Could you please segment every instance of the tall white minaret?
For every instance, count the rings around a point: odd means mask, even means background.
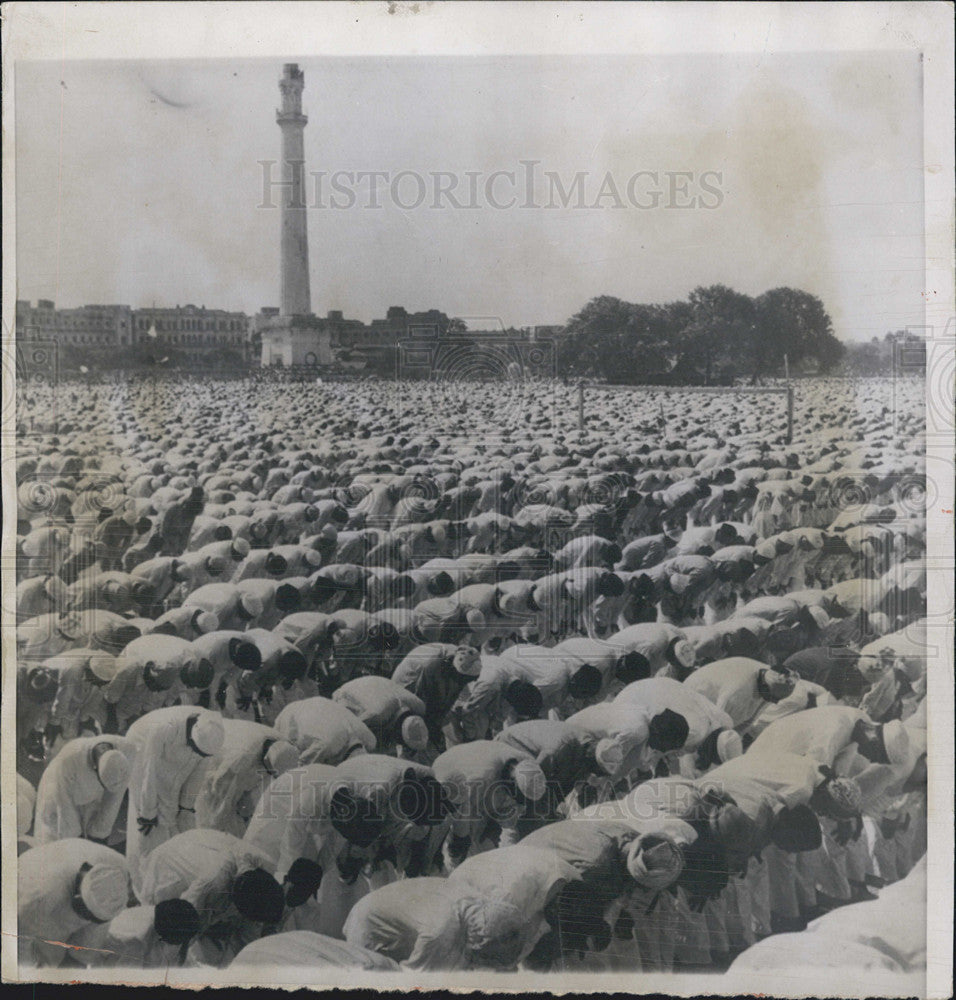
[[[292,182],[282,188],[283,198],[281,207],[280,314],[284,316],[303,316],[311,314],[305,183],[304,128],[308,120],[302,112],[301,97],[304,86],[304,75],[296,63],[284,64],[282,77],[279,82],[282,104],[275,116],[282,133],[282,161],[280,167],[284,180]]]

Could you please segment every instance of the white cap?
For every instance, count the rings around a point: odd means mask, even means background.
[[[129,891],[129,877],[126,868],[122,864],[99,863],[83,874],[80,885],[80,896],[85,906],[95,918],[104,922],[111,920],[127,907]]]
[[[696,661],[696,655],[693,645],[687,639],[680,639],[674,644],[673,651],[673,656],[685,669],[689,669],[693,667]]]
[[[205,611],[201,611],[194,617],[193,624],[195,629],[201,634],[205,634],[215,631],[219,628],[219,617],[213,612]]]
[[[428,730],[422,717],[417,715],[410,715],[403,720],[401,727],[401,738],[404,745],[413,750],[422,750],[427,746],[428,738]]]
[[[516,762],[513,769],[513,778],[520,793],[528,800],[536,801],[542,798],[546,790],[546,777],[540,767],[534,760],[524,759]]]
[[[829,623],[830,619],[829,615],[820,606],[809,606],[807,610],[809,614],[814,621],[818,628],[824,628]]]
[[[89,657],[88,666],[90,670],[97,679],[108,682],[114,678],[118,669],[117,661],[114,657],[106,653],[97,653]]]
[[[901,721],[894,720],[883,725],[882,734],[887,756],[892,765],[903,765],[909,757],[909,736]]]
[[[473,647],[469,646],[459,646],[454,655],[454,666],[456,671],[465,675],[476,677],[480,674],[481,668],[481,659],[479,651]]]
[[[602,738],[596,744],[594,753],[596,761],[605,773],[612,776],[618,773],[624,761],[624,751],[620,741],[612,738]]]
[[[486,623],[486,619],[483,613],[478,608],[469,608],[465,616],[468,626],[473,629],[477,629],[483,627]]]
[[[249,554],[250,548],[249,542],[245,539],[240,537],[238,538],[234,538],[231,542],[231,548],[234,558],[240,559]]]
[[[643,888],[652,891],[661,891],[669,886],[679,877],[684,866],[683,854],[678,846],[667,839],[653,848],[653,864],[649,867],[644,852],[643,838],[636,838],[629,846],[626,853],[626,864],[631,877]]]
[[[208,711],[200,711],[191,732],[191,739],[201,753],[211,756],[219,752],[223,745],[225,737],[223,722],[218,714]]]
[[[299,752],[296,747],[286,740],[276,740],[269,748],[265,755],[265,762],[274,774],[280,775],[299,765]]]
[[[130,762],[124,754],[112,748],[101,756],[97,765],[97,772],[100,780],[108,792],[115,793],[127,787],[131,769]]]
[[[220,576],[225,572],[227,564],[225,558],[220,555],[211,555],[206,558],[205,563],[206,571],[211,575],[216,576]]]
[[[263,604],[260,598],[252,594],[246,593],[242,593],[239,598],[239,601],[246,614],[251,617],[256,617],[262,614],[263,610]]]
[[[723,763],[740,756],[743,752],[742,738],[736,730],[728,729],[720,732],[717,737],[716,745],[716,749],[719,760]]]

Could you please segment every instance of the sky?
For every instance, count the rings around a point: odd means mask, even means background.
[[[302,58],[304,93],[306,170],[325,172],[320,188],[311,180],[307,194],[312,311],[338,310],[367,322],[394,305],[515,326],[563,323],[598,294],[656,303],[684,298],[695,286],[721,283],[752,296],[783,285],[820,296],[842,340],[864,340],[923,320],[924,286],[921,72],[916,53],[840,53],[607,56]],[[282,60],[18,62],[15,68],[18,299],[49,298],[61,306],[120,302],[137,307],[188,303],[253,312],[278,304],[280,211],[263,205],[264,160],[279,179],[280,132],[275,120]],[[581,197],[563,208],[548,171],[568,190],[576,173],[584,172]],[[339,188],[353,191],[353,206],[333,209],[329,180],[339,171]],[[435,171],[454,176],[457,204],[436,192]],[[368,180],[348,182],[340,172],[387,171],[370,196]],[[535,197],[527,198],[523,161],[534,161]]]

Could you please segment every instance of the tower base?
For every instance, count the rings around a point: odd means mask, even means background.
[[[331,343],[331,333],[319,318],[312,316],[292,317],[278,316],[268,320],[261,330],[261,362],[262,367],[277,366],[304,366],[333,364],[334,358]]]

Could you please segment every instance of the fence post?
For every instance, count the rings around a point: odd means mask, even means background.
[[[584,391],[583,380],[578,382],[578,431],[583,434],[584,431]]]
[[[788,445],[792,443],[793,431],[793,419],[794,395],[792,386],[788,384],[787,389],[787,431],[786,442]]]
[[[790,380],[789,361],[788,354],[784,354],[784,363],[787,394],[787,431],[786,442],[788,445],[792,443],[793,429],[793,390]]]

